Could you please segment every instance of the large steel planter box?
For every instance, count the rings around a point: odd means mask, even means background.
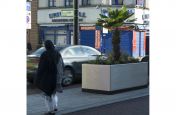
[[[104,65],[86,64],[82,64],[82,91],[94,92],[99,93],[97,92],[104,93],[113,93],[119,91],[127,90],[130,89],[143,87],[148,85],[149,78],[148,73],[148,64],[147,62],[144,62],[140,63],[134,63],[124,64],[108,65]]]

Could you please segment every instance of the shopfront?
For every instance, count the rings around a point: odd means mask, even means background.
[[[39,37],[40,43],[43,43],[43,41],[48,40],[54,41],[53,42],[54,44],[59,45],[64,45],[73,44],[73,15],[74,13],[72,8],[64,8],[60,9],[42,9],[38,10],[38,13],[37,22],[39,26]],[[107,7],[102,7],[98,9],[95,7],[88,7],[84,8],[79,8],[79,28],[84,27],[94,27],[97,20],[98,17],[99,19],[99,14],[104,13],[106,14],[107,10]],[[84,30],[80,29],[79,34],[80,39],[78,44],[85,44],[85,42],[80,40],[82,40],[85,39],[89,41],[90,44],[89,45],[93,47],[98,47],[98,46],[94,44],[99,42],[94,42],[96,41],[96,37],[95,30]],[[135,13],[135,19],[136,18],[139,19],[135,22],[144,24],[143,23],[142,15],[145,13],[146,14],[143,10],[140,9],[128,8],[128,12]],[[91,35],[86,35],[89,33]],[[112,8],[115,9],[115,7]],[[138,15],[136,15],[136,14],[140,14]]]
[[[71,44],[71,39],[73,35],[73,26],[71,25],[66,25],[64,26],[40,26],[39,31],[40,34],[39,35],[41,42],[45,41],[46,40],[51,40],[54,44],[58,45],[62,45],[62,46],[64,45]]]
[[[40,43],[42,43],[46,40],[50,40],[53,41],[54,44],[59,45],[64,45],[73,44],[73,15],[74,13],[72,9],[68,9],[44,9],[38,10],[38,19],[37,19],[39,26],[39,37]],[[97,18],[100,12],[99,11],[99,10],[88,8],[80,8],[79,13],[79,27],[84,26],[89,26],[95,24],[96,21],[96,16]],[[95,17],[92,17],[93,14]]]

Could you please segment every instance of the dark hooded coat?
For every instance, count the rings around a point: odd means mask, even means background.
[[[57,75],[58,70],[57,65],[61,56],[59,52],[55,50],[53,43],[49,40],[47,40],[46,42],[45,40],[45,45],[46,51],[41,54],[43,55],[41,55],[38,67],[37,74],[36,83],[37,87],[47,94],[49,96],[50,96],[56,91],[57,85]]]

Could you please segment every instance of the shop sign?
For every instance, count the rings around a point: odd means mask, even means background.
[[[26,11],[31,11],[31,2],[26,2]]]
[[[51,13],[49,14],[49,18],[53,18],[62,17],[73,17],[74,15],[74,11],[70,10],[62,10],[59,12]],[[79,14],[79,17],[86,17],[85,12],[79,12],[78,16]]]
[[[80,30],[95,30],[96,29],[95,26],[82,26],[81,25]]]
[[[107,8],[103,8],[102,10],[101,8],[101,14],[107,16],[108,16],[108,9]],[[133,9],[129,9],[127,10],[129,14],[131,14],[135,13],[135,10]]]
[[[62,22],[66,23],[69,22],[73,22],[73,19],[52,19],[52,22]],[[84,21],[82,20],[84,19],[79,19],[80,22]]]
[[[144,24],[149,25],[149,14],[144,14],[142,15],[143,23]]]
[[[108,29],[103,27],[103,33],[108,33]]]
[[[74,12],[70,10],[65,10],[61,11],[61,16],[64,17],[72,17],[74,14]]]
[[[26,18],[27,29],[31,29],[31,11],[27,11]]]
[[[26,29],[31,29],[31,2],[26,2]]]
[[[149,19],[149,14],[143,14],[142,17],[143,20]]]
[[[129,14],[131,14],[135,13],[134,9],[129,9],[127,10]]]
[[[61,17],[61,12],[55,12],[57,13],[53,13],[49,14],[49,18],[52,18]]]

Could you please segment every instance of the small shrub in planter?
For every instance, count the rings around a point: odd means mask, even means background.
[[[120,64],[132,63],[136,63],[140,62],[138,58],[135,58],[128,55],[129,54],[122,53],[118,61],[114,61],[113,59],[113,55],[111,54],[109,54],[108,58],[104,60],[104,59],[101,58],[101,56],[98,56],[96,60],[87,62],[90,64],[100,64],[105,65]]]

